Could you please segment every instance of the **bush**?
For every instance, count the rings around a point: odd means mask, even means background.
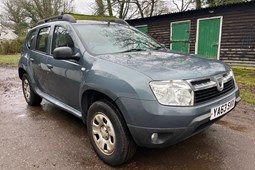
[[[19,37],[13,40],[5,40],[1,42],[0,43],[0,54],[13,54],[20,53],[21,51],[21,47],[24,42],[25,38],[26,37]]]

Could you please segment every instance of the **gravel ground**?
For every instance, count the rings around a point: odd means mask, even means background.
[[[101,161],[97,157],[90,144],[85,125],[80,120],[50,103],[43,101],[40,107],[29,107],[24,100],[21,88],[21,82],[18,77],[16,68],[5,67],[1,66],[0,71],[0,170],[37,169],[60,169],[64,170],[77,169],[113,169]],[[183,142],[164,149],[151,149],[139,148],[133,159],[129,162],[117,168],[118,169],[219,169],[253,170],[255,166],[255,107],[241,102],[234,110],[222,119],[205,131]]]

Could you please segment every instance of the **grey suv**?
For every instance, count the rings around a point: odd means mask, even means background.
[[[66,15],[54,17],[43,20],[29,32],[22,49],[18,72],[21,80],[25,99],[30,106],[39,105],[43,98],[52,103],[80,118],[86,123],[89,138],[96,153],[106,163],[112,165],[119,165],[127,161],[134,155],[137,146],[150,147],[148,148],[164,147],[174,144],[202,131],[231,111],[240,100],[239,93],[232,70],[229,66],[218,60],[206,59],[195,55],[191,55],[170,51],[165,48],[147,35],[140,32],[123,21],[119,20],[113,21],[76,21],[72,16]]]

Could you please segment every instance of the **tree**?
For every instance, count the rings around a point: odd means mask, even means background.
[[[112,5],[111,0],[107,0],[107,7],[109,14],[109,16],[113,16]]]
[[[95,0],[95,6],[96,6],[95,10],[95,14],[98,15],[104,15],[108,12],[109,17],[114,15],[112,14],[116,14],[117,17],[123,19],[127,18],[131,18],[135,16],[139,16],[142,18],[157,15],[168,12],[168,8],[165,5],[163,0],[105,0],[107,1],[99,0]],[[102,12],[97,12],[100,10]],[[100,1],[100,3],[97,2]]]
[[[242,2],[246,2],[249,0],[206,0],[206,4],[210,7],[222,5],[224,5],[236,3]]]
[[[190,5],[193,5],[194,1],[195,0],[172,0],[172,2],[175,6],[178,11],[178,12],[187,11],[190,7]]]
[[[119,18],[123,19],[126,18],[127,15],[129,10],[130,4],[130,0],[116,0],[116,5],[114,6],[118,8],[115,9],[117,9],[118,17]]]
[[[39,20],[52,16],[56,15],[60,15],[63,12],[68,12],[72,11],[72,4],[73,0],[70,1],[66,0],[5,0],[3,4],[4,4],[4,8],[6,13],[7,18],[13,23],[13,28],[17,34],[21,34],[29,27],[33,27]]]
[[[135,4],[137,9],[138,9],[138,14],[139,14],[141,18],[155,16],[155,15],[159,15],[164,13],[168,13],[169,11],[164,2],[165,1],[159,0],[134,0],[130,2]]]
[[[125,18],[127,14],[129,6],[129,0],[95,0],[95,10],[94,14],[98,16],[105,16],[108,11],[108,16],[113,16],[113,13],[116,13],[117,17],[120,18]]]
[[[9,27],[14,30],[14,31],[16,34],[23,33],[26,28],[28,27],[28,23],[26,21],[26,14],[24,10],[21,5],[21,2],[17,0],[13,0],[11,1],[7,1],[4,3],[5,9],[7,12],[6,17],[7,15],[8,20],[12,22],[10,24],[9,22]]]
[[[100,16],[104,16],[105,14],[105,9],[104,5],[103,0],[95,0],[96,6],[96,15]]]
[[[203,7],[212,7],[221,5],[234,4],[234,3],[247,2],[251,0],[194,0],[194,2],[193,2],[195,5],[196,9],[201,9]]]
[[[201,3],[202,0],[195,0],[196,9],[201,9],[202,5],[202,1]]]

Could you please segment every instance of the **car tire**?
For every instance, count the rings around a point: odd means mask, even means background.
[[[31,86],[31,83],[29,78],[27,74],[24,74],[22,77],[22,88],[25,99],[28,104],[28,105],[33,106],[39,105],[41,103],[42,99],[42,98],[35,93]]]
[[[119,112],[114,105],[107,101],[95,101],[90,107],[88,111],[87,120],[87,126],[88,134],[94,150],[101,160],[108,164],[112,166],[116,166],[124,163],[131,159],[135,153],[137,147],[133,140],[123,119]]]

